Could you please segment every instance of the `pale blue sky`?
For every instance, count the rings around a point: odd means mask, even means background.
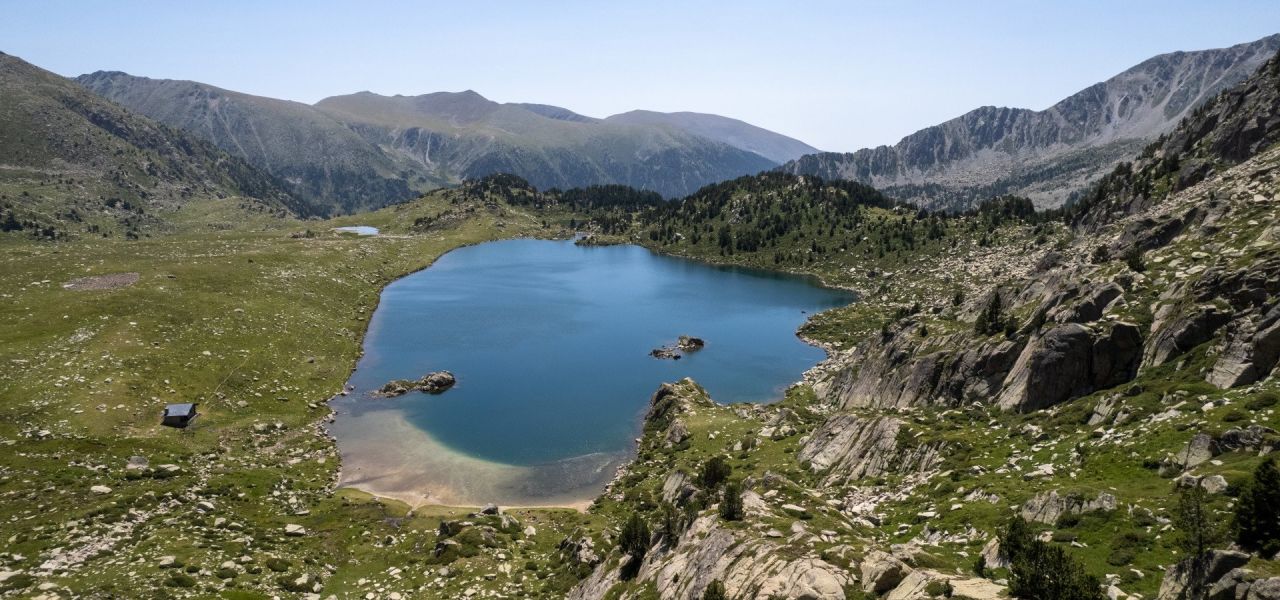
[[[578,1],[508,2],[472,0],[454,2],[116,1],[0,1],[0,49],[66,76],[101,70],[120,70],[144,76],[195,80],[250,93],[309,102],[328,96],[363,90],[406,94],[473,89],[494,100],[551,103],[597,117],[636,108],[711,112],[739,118],[799,138],[822,149],[843,150],[893,142],[908,133],[987,104],[1039,109],[1158,53],[1226,46],[1280,32],[1280,1],[1124,0],[1078,2],[814,2]]]

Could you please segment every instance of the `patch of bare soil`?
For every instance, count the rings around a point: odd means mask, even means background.
[[[92,276],[73,279],[62,285],[66,289],[75,291],[98,290],[105,290],[125,287],[135,284],[140,278],[140,274],[135,272]]]

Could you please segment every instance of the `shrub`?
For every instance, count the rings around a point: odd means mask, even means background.
[[[1240,410],[1232,409],[1223,416],[1223,421],[1228,422],[1236,422],[1246,420],[1249,418],[1248,414]]]
[[[1146,268],[1143,258],[1141,249],[1136,246],[1129,248],[1124,254],[1123,259],[1126,265],[1132,270],[1139,273],[1144,272]]]
[[[949,580],[932,581],[927,584],[925,591],[931,597],[936,597],[941,596],[947,598],[951,598],[954,593],[954,589]]]
[[[1062,547],[1043,542],[1034,538],[1027,524],[1021,517],[1015,516],[1000,535],[1001,551],[1010,562],[1009,590],[1014,597],[1061,600],[1101,600],[1105,597],[1102,593],[1099,579],[1086,573],[1081,565],[1070,556]]]
[[[1147,548],[1149,541],[1147,536],[1139,532],[1127,532],[1115,538],[1112,543],[1112,547],[1107,559],[1108,564],[1119,567],[1131,564],[1139,552]]]
[[[717,487],[728,478],[732,471],[732,468],[724,457],[717,455],[708,460],[703,466],[699,476],[699,481],[706,489],[713,489]]]
[[[280,573],[287,572],[293,565],[287,560],[276,557],[268,558],[265,564],[272,571]]]
[[[624,525],[619,538],[619,546],[624,553],[632,555],[638,560],[643,558],[647,552],[651,539],[651,533],[647,523],[638,513],[632,513]]]
[[[727,597],[724,585],[720,580],[713,580],[708,584],[703,593],[702,600],[726,600]]]
[[[1252,411],[1259,411],[1273,406],[1280,402],[1280,394],[1270,391],[1260,393],[1249,400],[1246,404],[1246,408]]]
[[[170,574],[169,578],[165,581],[165,585],[170,587],[191,588],[196,585],[196,580],[190,576],[181,572],[175,571]]]

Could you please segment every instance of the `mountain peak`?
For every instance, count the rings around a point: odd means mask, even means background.
[[[1040,207],[1060,207],[1120,162],[1172,128],[1199,105],[1251,75],[1280,49],[1280,33],[1254,41],[1218,49],[1167,53],[1152,57],[1102,82],[1093,84],[1044,110],[985,106],[906,136],[895,145],[863,149],[853,153],[824,153],[805,156],[780,167],[788,172],[818,176],[827,179],[851,179],[879,187],[898,197],[927,207],[966,210],[995,195],[1014,194],[1029,197]]]

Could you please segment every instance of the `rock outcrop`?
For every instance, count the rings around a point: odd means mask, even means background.
[[[838,486],[863,477],[875,477],[885,473],[907,473],[927,470],[941,461],[943,448],[942,444],[915,445],[899,438],[905,424],[899,419],[885,416],[869,418],[843,412],[829,418],[813,432],[797,454],[797,461],[808,462],[813,472],[824,473],[823,485]]]
[[[672,549],[655,548],[646,555],[635,576],[638,581],[653,582],[660,598],[699,598],[712,581],[721,581],[729,598],[781,598],[815,600],[845,599],[844,588],[851,583],[850,577],[841,569],[815,556],[788,558],[785,553],[777,552],[774,543],[764,540],[747,538],[743,534],[722,527],[718,517],[713,515],[697,518]],[[570,600],[586,600],[604,597],[610,588],[619,581],[618,566],[598,568],[569,593]]]
[[[456,382],[454,375],[448,371],[431,372],[418,380],[393,380],[383,385],[375,394],[381,397],[394,397],[406,394],[411,391],[420,391],[430,394],[440,394],[454,386]]]
[[[1026,345],[1009,374],[995,403],[1003,409],[1025,412],[1046,408],[1095,390],[1114,386],[1129,380],[1136,374],[1141,347],[1141,335],[1136,325],[1115,322],[1107,333],[1097,333],[1073,321],[1052,328]]]
[[[1095,499],[1091,500],[1076,494],[1061,494],[1056,490],[1039,493],[1021,507],[1020,514],[1026,521],[1054,524],[1064,515],[1077,515],[1095,512],[1106,512],[1115,510],[1117,506],[1117,501],[1114,495],[1104,492],[1100,492]]]
[[[1203,600],[1210,597],[1206,593],[1217,582],[1233,571],[1247,564],[1251,558],[1248,553],[1224,550],[1214,550],[1200,559],[1187,558],[1169,567],[1159,589],[1157,600]],[[1214,597],[1241,598],[1246,596],[1235,595],[1235,585],[1231,585],[1232,595]]]

